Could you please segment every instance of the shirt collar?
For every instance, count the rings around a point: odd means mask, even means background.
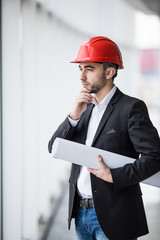
[[[98,105],[96,101],[95,101],[92,103],[96,105],[95,106],[97,109],[99,111],[104,108],[106,108],[111,99],[116,91],[117,87],[114,85],[110,92],[104,97],[102,101],[101,101]]]

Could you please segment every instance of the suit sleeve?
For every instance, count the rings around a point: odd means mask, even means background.
[[[133,105],[129,111],[128,116],[127,125],[128,129],[128,133],[132,143],[135,149],[139,154],[140,158],[136,160],[133,164],[127,164],[121,168],[113,169],[111,171],[113,179],[114,185],[116,191],[122,190],[124,188],[138,183],[146,179],[154,174],[160,170],[160,139],[156,130],[151,122],[149,117],[147,108],[143,101],[136,101]]]
[[[51,154],[52,150],[52,146],[54,141],[57,137],[65,139],[68,139],[69,140],[74,133],[74,131],[75,127],[72,127],[72,126],[69,121],[68,118],[68,116],[61,124],[51,138],[48,144],[48,149]]]

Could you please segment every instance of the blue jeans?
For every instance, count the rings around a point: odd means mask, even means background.
[[[77,238],[77,240],[109,240],[104,233],[101,228],[98,221],[95,210],[94,208],[83,208],[77,207],[77,211],[75,221],[75,226]],[[130,240],[137,240],[137,238],[133,239],[127,239]]]

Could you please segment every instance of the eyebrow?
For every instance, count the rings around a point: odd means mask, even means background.
[[[90,68],[95,69],[95,67],[91,65],[85,65],[84,68]],[[79,68],[81,69],[82,68],[79,64]]]

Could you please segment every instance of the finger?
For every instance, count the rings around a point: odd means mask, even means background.
[[[80,94],[80,96],[82,95],[93,96],[89,93],[91,92],[81,91],[78,95],[79,96]]]
[[[101,167],[104,167],[102,168],[106,167],[105,163],[104,163],[103,159],[99,154],[97,157]]]
[[[77,100],[77,102],[82,103],[90,103],[91,101],[92,100],[84,97],[80,98]]]
[[[103,160],[101,156],[102,155],[98,155],[97,157],[99,162],[103,162]]]
[[[94,98],[93,97],[90,93],[84,92],[82,93],[81,93],[77,96],[86,96],[90,98]]]
[[[92,96],[84,94],[83,95],[79,95],[77,98],[77,101],[84,102],[91,102],[92,100]]]
[[[82,93],[81,93],[77,96],[85,96],[89,98],[93,99],[93,96],[89,93],[84,92]]]
[[[81,93],[90,93],[90,90],[86,89],[87,88],[82,88],[80,92]]]
[[[93,171],[95,169],[89,168],[86,169],[89,171]]]
[[[95,175],[96,175],[97,171],[97,170],[91,168],[87,168],[89,172]]]

